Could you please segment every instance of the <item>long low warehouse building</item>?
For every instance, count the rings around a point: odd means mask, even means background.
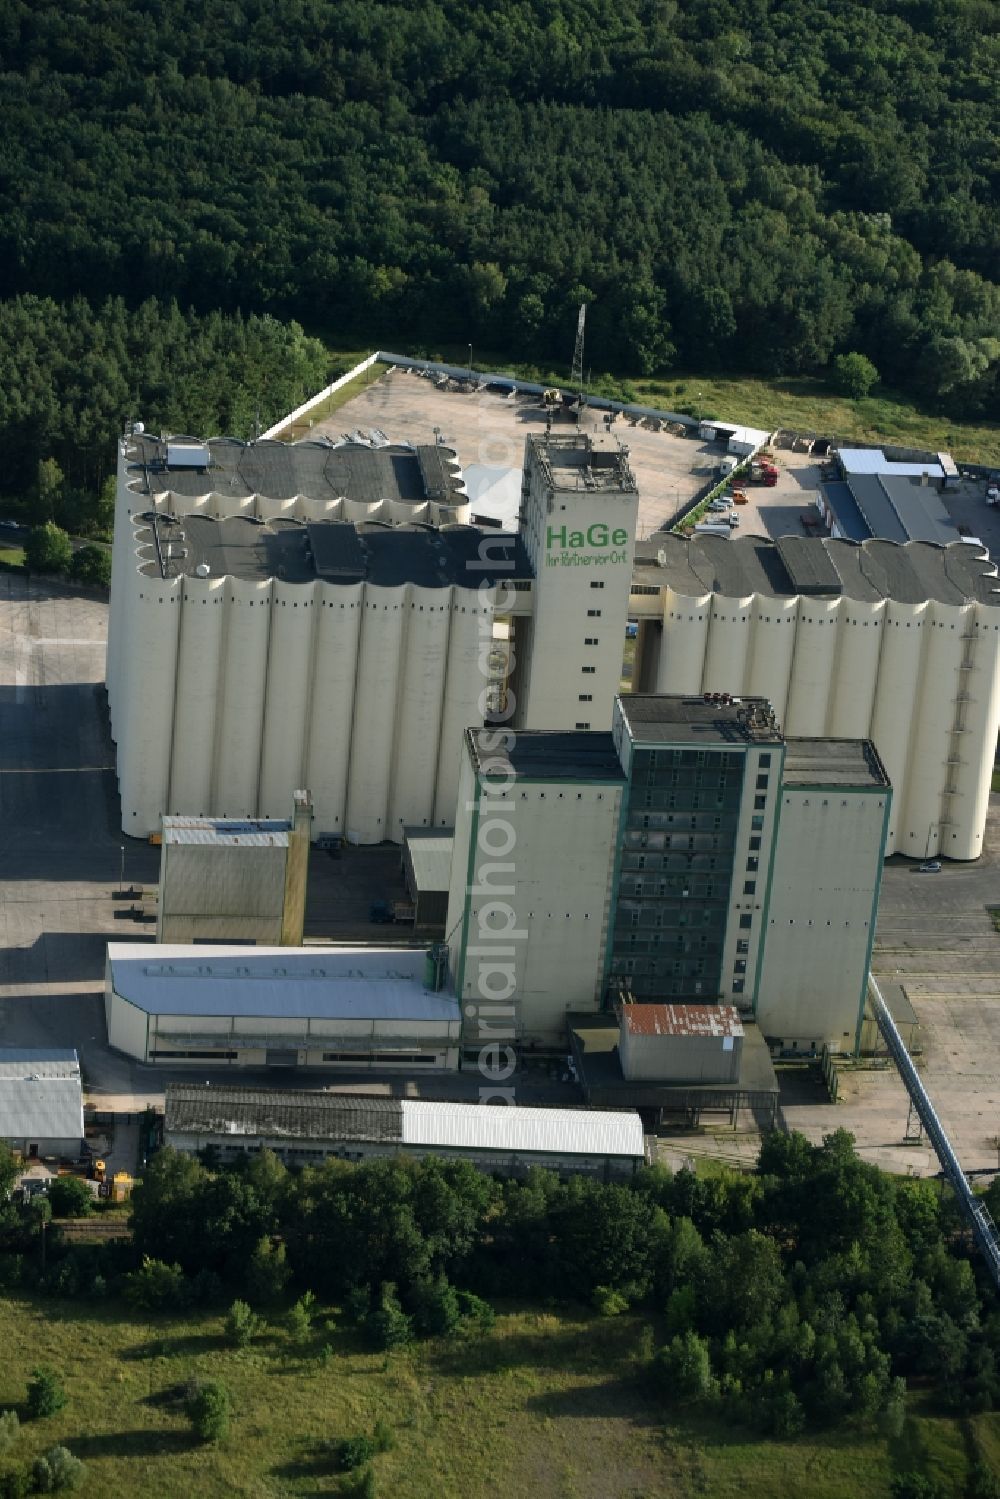
[[[424,950],[357,948],[302,948],[110,943],[108,947],[105,1001],[109,1045],[142,1062],[177,1067],[201,1065],[313,1067],[345,1071],[445,1071],[458,1069],[461,1022],[458,1003],[434,987]]]
[[[1000,595],[996,567],[969,545],[846,541],[797,537],[728,539],[660,534],[638,545],[629,614],[641,621],[633,685],[639,691],[692,694],[718,693],[768,698],[786,736],[873,740],[894,791],[886,852],[971,860],[981,855],[1000,718]]]
[[[378,1156],[437,1157],[466,1160],[489,1173],[511,1175],[533,1167],[608,1177],[631,1174],[645,1162],[641,1117],[633,1110],[598,1111],[372,1098],[301,1090],[260,1090],[168,1084],[166,1091],[164,1144],[191,1154],[210,1147],[225,1161],[268,1148],[289,1164],[306,1164],[332,1156],[357,1161]]]

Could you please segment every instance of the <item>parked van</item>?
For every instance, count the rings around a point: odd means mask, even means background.
[[[692,534],[696,536],[711,535],[729,538],[731,534],[731,527],[727,520],[715,522],[708,522],[700,523],[695,526]]]

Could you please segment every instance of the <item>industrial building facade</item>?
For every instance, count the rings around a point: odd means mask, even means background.
[[[109,943],[106,971],[105,1010],[109,1045],[143,1063],[180,1067],[311,1067],[345,1071],[435,1072],[457,1069],[461,1023],[457,1003],[437,988],[425,952],[395,948],[282,948]]]
[[[502,688],[503,711],[518,724],[607,727],[619,677],[638,500],[625,453],[614,440],[582,436],[528,438],[525,479],[526,530],[513,534],[470,526],[464,488],[450,449],[370,449],[353,444],[156,440],[140,433],[120,443],[106,680],[122,804],[123,831],[136,837],[156,833],[164,815],[270,819],[284,815],[294,788],[308,785],[315,804],[315,832],[335,832],[361,843],[402,840],[405,828],[452,826],[464,729],[484,722],[491,695],[494,616],[502,612],[513,624],[512,680]]]
[[[303,934],[307,872],[312,810],[307,792],[296,792],[291,821],[232,821],[187,817],[163,818],[156,937],[158,943],[174,944],[239,942],[268,945],[301,946]]]
[[[643,1130],[638,1114],[630,1110],[606,1111],[522,1107],[489,1108],[477,1104],[388,1099],[303,1091],[256,1090],[171,1084],[166,1089],[164,1142],[189,1154],[212,1146],[225,1162],[268,1148],[290,1164],[307,1164],[333,1156],[354,1161],[389,1156],[416,1158],[432,1156],[463,1160],[494,1175],[518,1175],[534,1166],[569,1174],[597,1175],[606,1179],[632,1174],[645,1160]]]
[[[634,681],[642,691],[699,694],[706,691],[766,697],[787,735],[872,740],[894,791],[885,853],[972,859],[981,854],[1000,716],[1000,600],[995,567],[964,543],[943,547],[926,543],[851,542],[787,537],[775,542],[751,535],[738,540],[660,535],[639,545],[629,612],[641,622]]]
[[[451,982],[464,1010],[466,1046],[489,1015],[495,1026],[506,1012],[512,1041],[556,1045],[565,1034],[567,1016],[632,1003],[724,1002],[752,1015],[778,1050],[856,1050],[892,799],[886,772],[870,742],[785,738],[766,700],[631,694],[616,700],[612,733],[502,735],[487,729],[467,733],[446,926]]]

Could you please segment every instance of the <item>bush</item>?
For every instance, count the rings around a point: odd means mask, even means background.
[[[395,1438],[391,1427],[386,1422],[379,1420],[375,1425],[372,1438],[376,1453],[382,1453],[393,1450],[395,1444]]]
[[[86,1472],[85,1465],[64,1446],[54,1446],[43,1456],[36,1458],[32,1466],[32,1478],[37,1492],[44,1493],[75,1489],[83,1482]]]
[[[690,1330],[686,1334],[676,1336],[655,1355],[654,1368],[661,1388],[680,1402],[701,1400],[711,1393],[713,1386],[712,1372],[707,1343]]]
[[[483,1333],[491,1332],[495,1326],[496,1316],[493,1308],[488,1302],[471,1292],[458,1291],[457,1297],[464,1330]]]
[[[379,1307],[368,1314],[365,1320],[366,1328],[375,1347],[386,1351],[408,1344],[413,1338],[413,1320],[403,1312],[393,1283],[387,1282],[382,1285]]]
[[[56,1375],[48,1368],[40,1367],[33,1370],[27,1389],[27,1405],[30,1416],[34,1419],[46,1418],[63,1409],[67,1403],[67,1397]]]
[[[301,1341],[308,1337],[312,1329],[312,1318],[315,1306],[315,1296],[311,1291],[307,1291],[296,1302],[290,1310],[287,1319],[288,1330],[291,1337],[296,1340]]]
[[[290,1276],[290,1270],[286,1262],[286,1252],[284,1244],[273,1245],[269,1238],[261,1238],[249,1260],[245,1276],[245,1289],[251,1303],[271,1303],[279,1299],[283,1294]]]
[[[443,1275],[434,1280],[423,1282],[416,1287],[414,1293],[414,1323],[420,1335],[448,1337],[453,1335],[459,1327],[461,1316],[457,1294]]]
[[[339,1471],[343,1472],[356,1470],[370,1462],[376,1451],[375,1445],[372,1439],[364,1435],[358,1435],[341,1440],[336,1446],[336,1463]]]
[[[31,1494],[33,1487],[32,1473],[30,1468],[21,1467],[0,1472],[0,1499],[25,1499]]]
[[[139,1308],[152,1311],[181,1308],[189,1304],[190,1294],[180,1265],[170,1265],[146,1256],[140,1269],[126,1275],[124,1292],[126,1299]]]
[[[833,362],[834,381],[840,391],[852,399],[864,399],[879,380],[879,371],[863,354],[852,352],[837,357]]]
[[[240,1348],[248,1346],[252,1340],[264,1330],[265,1322],[250,1307],[247,1303],[241,1300],[235,1300],[225,1320],[225,1330],[228,1341],[234,1346]]]
[[[58,1217],[74,1218],[86,1216],[93,1211],[94,1195],[87,1183],[79,1177],[73,1176],[55,1177],[51,1182],[48,1194],[53,1216]]]
[[[613,1317],[621,1315],[629,1309],[629,1301],[621,1292],[607,1286],[598,1286],[594,1290],[592,1300],[597,1311],[604,1317]]]
[[[196,1384],[190,1389],[186,1405],[187,1413],[197,1436],[205,1443],[221,1441],[228,1433],[231,1414],[231,1401],[228,1389],[221,1381],[212,1380]]]
[[[69,570],[72,560],[72,547],[67,533],[50,521],[46,524],[32,529],[25,544],[25,561],[30,573],[61,574]]]
[[[0,1412],[0,1451],[5,1451],[11,1447],[18,1438],[20,1427],[19,1419],[16,1412],[12,1410]]]
[[[105,549],[93,544],[86,544],[73,554],[70,564],[70,576],[76,581],[105,588],[110,587],[111,575],[111,553]]]

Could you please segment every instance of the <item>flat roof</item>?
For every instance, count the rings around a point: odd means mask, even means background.
[[[301,1090],[274,1090],[168,1084],[166,1088],[165,1131],[245,1137],[255,1136],[352,1142],[386,1142],[428,1149],[460,1149],[501,1154],[594,1155],[644,1159],[643,1128],[638,1114],[630,1111],[604,1111],[385,1099]]]
[[[800,538],[800,547],[823,550],[841,581],[841,595],[870,603],[883,599],[916,604],[931,599],[956,606],[971,600],[1000,606],[1000,586],[995,565],[961,540],[945,546],[913,541],[900,545],[873,538],[859,544],[829,537]],[[802,577],[797,588],[777,542],[757,535],[726,539],[705,536],[688,538],[672,533],[658,533],[637,544],[633,585],[668,587],[682,596],[699,597],[714,594],[741,599],[755,594],[788,599],[806,591]]]
[[[865,739],[797,738],[787,738],[782,774],[782,786],[812,786],[884,788],[890,786],[888,776],[872,742]]]
[[[151,497],[171,493],[191,499],[215,492],[239,499],[256,493],[274,499],[289,499],[299,495],[323,501],[345,497],[367,504],[387,499],[418,504],[431,500],[461,507],[468,498],[456,451],[439,444],[384,443],[376,447],[348,439],[337,443],[319,436],[290,444],[271,439],[246,442],[217,436],[206,443],[191,437],[158,438],[146,432],[127,439],[126,455],[131,489]]]
[[[643,1037],[654,1036],[740,1038],[745,1034],[737,1009],[733,1006],[724,1005],[631,1003],[621,1006],[621,1025],[630,1035]]]
[[[318,579],[330,583],[352,584],[364,581],[389,588],[409,583],[431,588],[455,584],[475,590],[481,583],[530,579],[534,573],[520,534],[462,525],[390,524],[374,521],[356,523],[340,520],[306,521],[281,517],[264,523],[250,516],[211,517],[203,514],[176,515],[146,511],[131,518],[139,569],[149,576],[167,578],[195,575],[198,569],[208,567],[207,576],[260,580],[275,577],[290,583],[310,583]]]
[[[182,816],[163,816],[162,821],[162,843],[168,845],[193,845],[231,847],[287,847],[292,824],[287,820],[240,819],[218,819]]]
[[[0,1081],[37,1076],[48,1078],[81,1078],[78,1052],[71,1048],[16,1048],[0,1047]]]
[[[637,484],[628,461],[628,447],[611,435],[577,432],[569,435],[550,433],[528,435],[527,442],[552,489],[561,492],[597,491],[606,490],[637,493]]]
[[[455,998],[424,986],[425,948],[305,948],[223,945],[108,943],[108,955],[114,992],[146,1013],[183,1016],[239,1016],[378,1021],[444,1022],[457,1020],[461,1014]]]
[[[81,1076],[77,1052],[70,1049],[0,1048],[0,1138],[42,1143],[55,1140],[83,1140],[84,1128]]]
[[[935,478],[943,477],[943,469],[938,458],[918,461],[899,461],[889,460],[881,449],[836,448],[833,452],[847,474],[869,475],[880,474],[919,478],[925,473]]]
[[[704,745],[715,743],[719,746],[736,743],[781,743],[782,737],[767,699],[756,697],[730,698],[724,702],[718,693],[709,700],[704,696],[629,693],[620,695],[615,704],[634,743]]]
[[[454,837],[454,832],[420,828],[406,828],[404,832],[404,841],[417,890],[421,892],[440,892],[449,890]]]
[[[480,775],[547,781],[624,783],[625,777],[611,732],[603,731],[561,731],[521,730],[504,737],[514,742],[507,748],[496,748],[498,730],[489,728],[469,728],[466,732],[474,767]]]
[[[880,476],[879,481],[907,534],[908,539],[948,545],[957,539],[958,531],[945,506],[936,487],[915,478]]]

